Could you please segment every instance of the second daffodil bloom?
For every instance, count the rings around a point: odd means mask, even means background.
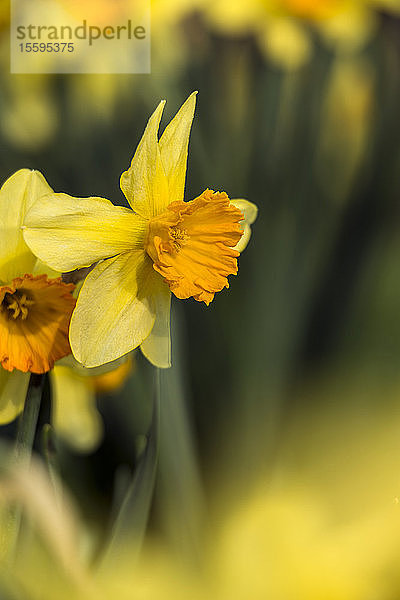
[[[0,191],[0,365],[0,424],[12,421],[23,409],[30,373],[42,374],[50,370],[56,361],[71,353],[68,338],[68,330],[70,319],[75,303],[72,293],[74,286],[62,282],[58,274],[52,273],[35,257],[26,245],[22,236],[21,227],[26,211],[41,195],[53,192],[40,173],[23,169],[14,174],[5,182]]]
[[[189,136],[195,108],[196,93],[192,93],[158,139],[158,130],[165,102],[161,102],[151,116],[128,170],[121,175],[121,188],[133,210],[115,206],[103,198],[75,198],[62,193],[42,197],[27,214],[24,229],[25,240],[35,254],[53,268],[64,272],[98,263],[91,271],[84,282],[71,320],[70,335],[71,348],[76,358],[88,368],[112,361],[140,345],[143,353],[155,366],[170,367],[170,311],[171,291],[180,299],[192,297],[209,305],[216,293],[228,285],[227,276],[237,273],[237,257],[248,241],[250,225],[256,217],[257,208],[246,200],[231,201],[226,194],[207,190],[194,200],[183,202]]]
[[[49,371],[53,366],[55,361],[70,354],[68,335],[69,322],[75,303],[72,293],[74,285],[62,283],[59,274],[51,273],[36,258],[25,244],[20,230],[27,209],[42,195],[53,192],[40,173],[24,169],[17,172],[5,182],[0,191],[0,231],[1,235],[0,244],[0,363],[4,370],[11,372],[15,369],[26,373],[30,372],[40,374]]]
[[[39,172],[22,169],[11,176],[0,189],[0,426],[12,422],[23,410],[31,373],[42,374],[49,372],[52,389],[52,423],[57,433],[78,451],[92,451],[101,440],[102,426],[100,416],[95,407],[95,395],[89,386],[93,377],[78,378],[77,371],[82,368],[72,359],[70,347],[68,337],[69,324],[75,301],[73,294],[75,286],[62,281],[60,275],[44,265],[29,249],[23,239],[21,228],[26,212],[39,197],[54,192]],[[65,367],[60,366],[60,359],[68,361]]]

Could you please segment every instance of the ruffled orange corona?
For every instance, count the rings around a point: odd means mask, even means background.
[[[75,301],[71,294],[74,288],[74,284],[64,284],[60,278],[50,279],[45,275],[34,276],[28,274],[13,279],[11,284],[0,286],[0,362],[3,368],[9,371],[16,369],[25,372],[44,373],[50,370],[56,361],[71,353],[68,337],[68,331],[71,315],[75,305]]]
[[[178,298],[183,299],[191,297],[198,301],[203,301],[208,305],[213,299],[215,293],[229,286],[227,277],[238,272],[237,259],[240,253],[232,248],[239,242],[243,232],[239,224],[243,219],[243,214],[230,201],[226,193],[219,193],[208,189],[197,198],[188,202],[178,201],[172,202],[164,213],[150,220],[146,244],[146,251],[152,259],[154,269],[161,274],[171,290]]]

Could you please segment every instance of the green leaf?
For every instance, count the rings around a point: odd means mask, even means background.
[[[130,562],[134,563],[138,556],[142,545],[146,529],[153,496],[158,461],[160,421],[160,398],[161,394],[160,375],[160,370],[156,368],[156,381],[152,420],[147,436],[147,442],[140,458],[139,462],[113,525],[109,543],[103,555],[101,562],[102,566],[113,561],[119,561],[124,554],[129,551]]]

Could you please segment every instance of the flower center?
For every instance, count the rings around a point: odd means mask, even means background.
[[[169,231],[169,233],[172,239],[172,243],[174,247],[176,252],[180,251],[182,248],[187,242],[189,238],[189,237],[186,231],[177,227],[171,227]]]
[[[150,220],[145,249],[153,261],[153,268],[161,274],[173,293],[179,298],[192,297],[209,305],[217,291],[229,286],[227,279],[228,275],[237,273],[237,258],[239,253],[233,249],[243,235],[239,223],[243,218],[242,214],[230,201],[226,194],[207,190],[201,196],[190,202],[177,201],[170,204],[165,212]]]
[[[42,373],[49,371],[53,366],[55,361],[67,355],[71,352],[68,339],[68,331],[70,319],[75,303],[72,293],[75,285],[63,283],[60,278],[56,279],[48,279],[46,275],[33,276],[28,274],[13,280],[10,284],[0,287],[0,364],[6,370],[11,371],[15,368],[23,372]]]
[[[3,300],[1,304],[1,309],[6,312],[8,318],[25,320],[28,315],[29,307],[35,304],[35,301],[24,290],[18,290],[13,293],[6,292],[4,296]]]

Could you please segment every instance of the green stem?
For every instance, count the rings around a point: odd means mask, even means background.
[[[147,442],[124,498],[117,516],[113,525],[109,543],[101,559],[101,565],[119,560],[128,553],[132,565],[134,565],[139,555],[147,527],[148,518],[153,498],[159,451],[160,416],[161,394],[161,378],[160,369],[156,368],[155,373],[155,389],[152,420],[147,436]]]
[[[20,417],[15,446],[15,456],[17,464],[22,460],[29,461],[32,451],[35,436],[43,389],[44,381],[44,375],[31,374],[31,377],[28,390],[23,412]]]

